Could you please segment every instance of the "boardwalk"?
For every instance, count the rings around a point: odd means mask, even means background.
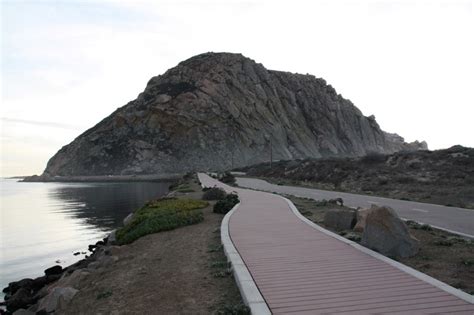
[[[283,198],[273,194],[229,187],[200,173],[201,182],[206,186],[220,186],[229,191],[237,191],[242,203],[230,218],[229,227],[231,239],[247,267],[259,290],[273,314],[435,314],[474,314],[473,304],[415,277],[385,262],[371,256],[310,226],[297,217]]]
[[[372,204],[389,206],[395,209],[400,217],[425,223],[450,231],[474,238],[474,211],[471,209],[467,209],[401,200],[372,196],[354,194],[332,191],[320,190],[312,188],[278,185],[275,185],[261,179],[249,178],[237,178],[237,184],[242,187],[246,187],[260,190],[309,198],[317,200],[325,199],[329,199],[341,197],[347,206],[367,208]]]

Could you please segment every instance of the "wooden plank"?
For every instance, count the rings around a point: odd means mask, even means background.
[[[365,314],[396,312],[407,314],[443,313],[466,312],[474,315],[474,305],[415,277],[313,228],[296,217],[284,200],[272,194],[229,187],[209,178],[204,179],[212,186],[220,186],[227,190],[238,192],[241,204],[229,220],[229,230],[232,241],[244,261],[263,297],[274,314],[326,314],[330,313]]]

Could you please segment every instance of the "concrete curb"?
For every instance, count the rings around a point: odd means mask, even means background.
[[[300,219],[312,227],[351,246],[362,252],[387,263],[392,266],[413,276],[436,287],[457,297],[469,303],[474,304],[474,296],[472,296],[447,284],[433,278],[427,275],[389,258],[345,238],[319,226],[302,215],[290,200],[282,196],[278,197],[285,199],[293,213]]]
[[[250,273],[237,250],[236,249],[231,239],[229,231],[229,222],[230,218],[240,205],[240,203],[238,203],[225,215],[221,223],[220,233],[224,252],[229,262],[231,262],[233,275],[245,304],[250,308],[251,314],[256,315],[270,315],[272,314],[268,307],[268,306],[255,283]],[[201,181],[201,185],[204,189],[205,186]]]
[[[266,303],[256,285],[250,273],[237,250],[232,242],[229,232],[229,221],[234,211],[236,211],[240,204],[240,203],[233,207],[233,209],[226,214],[223,219],[221,225],[221,240],[225,254],[229,261],[231,262],[233,274],[245,304],[250,308],[251,314],[258,315],[266,315],[271,313]]]

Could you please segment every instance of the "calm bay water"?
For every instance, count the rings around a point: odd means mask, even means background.
[[[43,275],[43,270],[53,265],[58,264],[64,267],[82,259],[84,255],[73,256],[74,252],[86,252],[89,244],[93,244],[104,237],[112,230],[121,225],[122,220],[132,211],[141,206],[148,200],[160,197],[166,193],[170,183],[142,182],[116,183],[23,183],[10,179],[1,179],[0,212],[0,290],[10,282],[27,277],[37,277]]]

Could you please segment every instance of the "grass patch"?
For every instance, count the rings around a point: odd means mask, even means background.
[[[251,315],[250,310],[247,306],[242,303],[238,304],[226,304],[221,306],[216,310],[214,314],[219,315]]]
[[[222,245],[211,245],[213,246],[209,246],[208,251],[209,253],[218,252],[222,250]]]
[[[210,264],[210,267],[213,268],[228,268],[230,267],[230,263],[228,261],[224,260],[220,261],[215,261]]]
[[[113,293],[109,290],[102,292],[97,295],[96,298],[98,300],[107,298],[111,296],[112,296]]]
[[[438,240],[434,241],[434,245],[441,246],[445,246],[449,247],[453,245],[453,242],[450,240],[440,239],[442,240]]]
[[[232,273],[231,269],[227,268],[229,269],[221,270],[217,271],[212,274],[213,277],[218,278],[224,278],[229,276],[233,274]]]
[[[146,205],[135,212],[130,223],[117,231],[116,235],[118,244],[128,244],[145,235],[174,229],[178,227],[193,224],[200,222],[204,219],[203,214],[199,209],[205,208],[209,204],[205,201],[200,200],[184,199],[165,198],[149,202]]]

